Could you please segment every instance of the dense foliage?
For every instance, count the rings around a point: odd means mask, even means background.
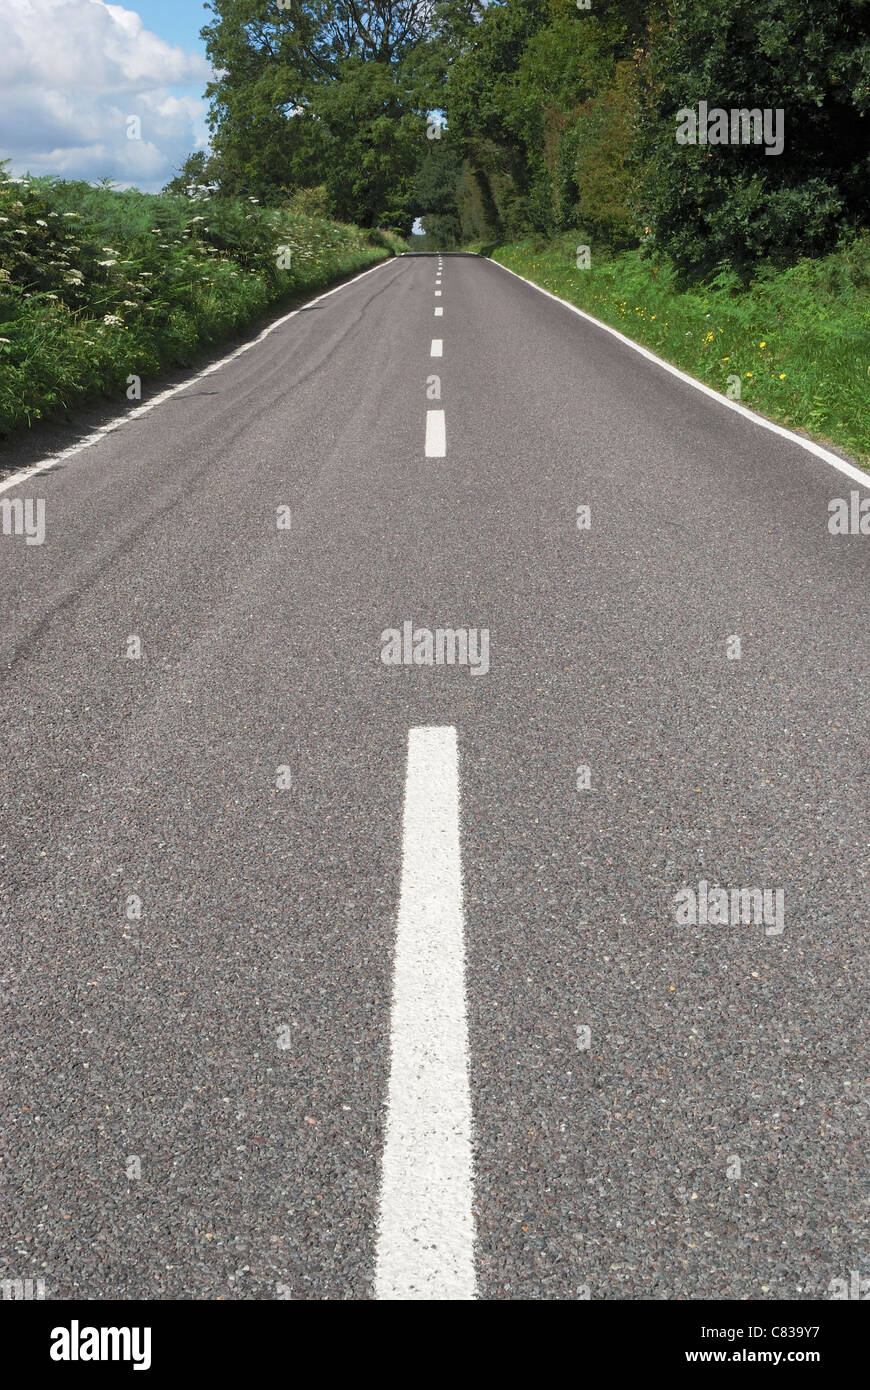
[[[215,151],[207,173],[228,191],[270,200],[300,186],[325,184],[333,214],[369,225],[394,225],[408,232],[415,212],[442,244],[578,229],[611,249],[641,244],[668,257],[685,280],[728,266],[747,278],[758,261],[825,253],[862,224],[870,200],[870,44],[867,0],[716,0],[443,0],[279,0],[213,0],[214,20],[205,31],[210,56],[221,73],[211,89]],[[679,144],[678,113],[701,102],[712,108],[783,111],[785,134],[783,153],[771,156],[761,144]],[[433,139],[431,112],[445,118],[447,127]]]
[[[263,208],[253,199],[166,194],[159,196],[51,179],[11,179],[0,171],[0,435],[102,392],[125,404],[130,375],[146,382],[168,366],[190,363],[200,349],[245,327],[273,303],[321,287],[340,274],[365,267],[390,253],[385,239],[327,220],[305,205],[306,196],[282,208]],[[325,201],[325,191],[312,190],[307,202]]]

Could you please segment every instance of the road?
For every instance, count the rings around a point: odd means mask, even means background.
[[[45,500],[44,543],[0,534],[2,730],[0,893],[4,1030],[1,1277],[44,1279],[47,1298],[254,1299],[458,1298],[568,1300],[820,1298],[862,1264],[861,1114],[868,917],[868,536],[829,533],[828,502],[869,488],[702,392],[491,262],[451,255],[394,259],[293,315],[249,349],[0,497]],[[677,922],[677,894],[720,887],[781,894],[782,917]],[[467,631],[468,660],[437,664],[422,629]]]

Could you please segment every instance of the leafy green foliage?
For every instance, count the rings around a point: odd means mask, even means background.
[[[784,264],[830,251],[842,236],[865,226],[870,197],[867,118],[870,101],[870,53],[866,0],[835,0],[821,7],[798,0],[717,0],[716,5],[687,0],[648,0],[644,3],[597,0],[589,11],[579,11],[573,0],[492,0],[449,70],[446,101],[451,130],[465,159],[455,193],[464,237],[518,236],[582,226],[601,245],[624,247],[644,236],[647,247],[670,257],[684,281],[703,278],[728,265],[746,280],[765,259]],[[726,109],[783,109],[786,123],[785,150],[771,157],[760,145],[681,145],[676,140],[677,112],[703,102]]]
[[[718,0],[715,6],[679,3],[654,33],[646,74],[647,90],[643,136],[647,173],[644,192],[646,219],[654,230],[656,247],[667,251],[682,276],[695,278],[727,263],[746,279],[762,259],[791,262],[799,255],[821,255],[865,221],[870,195],[867,118],[870,101],[870,46],[867,29],[867,6],[860,0],[836,0],[824,5],[808,5],[802,0]],[[675,140],[676,114],[681,108],[696,108],[701,99],[718,108],[782,108],[785,121],[785,148],[772,157],[759,145],[678,145]]]
[[[415,50],[426,48],[430,6],[425,0],[377,0],[367,5],[345,0],[291,0],[281,9],[270,0],[213,0],[214,19],[203,31],[209,56],[220,74],[209,88],[214,151],[212,169],[223,191],[279,202],[294,188],[323,185],[328,189],[331,214],[370,227],[386,220],[409,231],[413,216],[409,195],[425,129],[425,111],[420,107],[421,91],[433,73]]]
[[[396,236],[382,232],[375,243],[360,229],[327,220],[315,210],[326,195],[313,189],[306,195],[309,206],[262,207],[256,200],[155,195],[50,179],[10,179],[0,168],[0,434],[102,392],[123,402],[128,375],[147,377],[169,366],[190,364],[202,348],[240,331],[276,302],[292,300],[402,248]],[[289,268],[278,267],[279,247],[289,253]]]

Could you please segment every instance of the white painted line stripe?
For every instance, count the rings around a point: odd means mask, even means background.
[[[28,479],[96,444],[100,439],[122,427],[130,421],[139,418],[170,398],[188,389],[251,349],[298,314],[301,310],[316,304],[391,263],[383,261],[328,291],[306,302],[270,324],[255,337],[193,376],[157,395],[143,404],[125,413],[115,420],[95,430],[57,454],[50,455],[36,464],[18,471],[0,483],[0,493],[19,485]]]
[[[488,258],[492,263],[616,338],[638,353],[725,407],[739,413],[759,426],[788,440],[821,459],[866,488],[870,488],[870,474],[836,455],[822,446],[752,411],[747,407],[721,394],[673,365],[612,327],[499,263]]]
[[[439,306],[435,308],[434,312],[435,316],[443,316],[443,308]]]
[[[433,339],[431,345],[430,357],[441,357],[443,354],[443,339]]]
[[[436,297],[441,297],[442,292],[440,289],[436,289],[434,293]]]
[[[443,409],[427,409],[425,444],[425,456],[440,458],[446,456],[446,440],[445,413]]]
[[[391,1065],[377,1245],[375,1292],[378,1300],[467,1300],[475,1298],[472,1126],[465,991],[464,928],[459,827],[458,743],[455,727],[413,727],[409,732],[404,808],[401,891],[395,951],[391,1028]]]

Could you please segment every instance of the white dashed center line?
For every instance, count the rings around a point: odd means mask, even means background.
[[[442,458],[446,456],[446,440],[445,413],[443,409],[429,409],[426,415],[425,457]]]
[[[378,1233],[375,1290],[379,1300],[466,1300],[475,1298],[472,1137],[465,988],[465,957],[459,824],[458,739],[454,726],[412,728],[409,733],[404,808],[401,890],[395,952],[391,1029],[391,1066]]]
[[[443,339],[433,339],[431,344],[430,357],[441,357],[443,354]]]
[[[434,309],[435,316],[443,316],[443,308],[439,306]]]

